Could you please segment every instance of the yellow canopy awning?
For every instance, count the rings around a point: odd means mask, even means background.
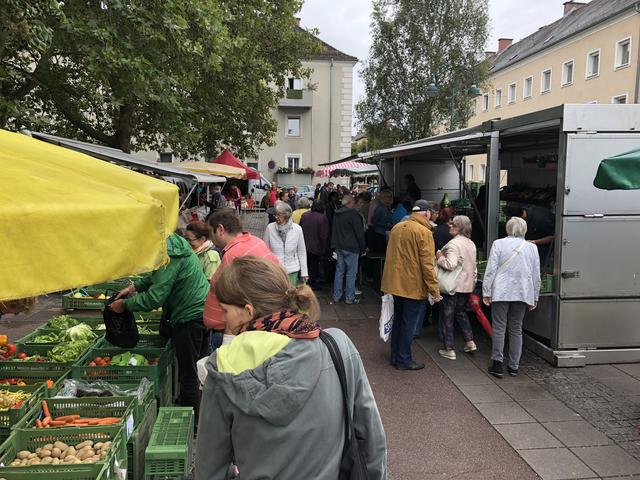
[[[172,165],[178,168],[197,173],[202,173],[227,177],[229,178],[246,179],[246,172],[244,169],[221,164],[193,161],[185,161]]]
[[[177,223],[179,200],[177,187],[167,182],[146,176],[92,157],[19,134],[0,130],[0,246],[0,300],[15,299],[97,283],[121,277],[155,270],[166,262],[166,237],[174,231]]]

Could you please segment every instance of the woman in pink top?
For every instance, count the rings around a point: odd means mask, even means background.
[[[460,215],[453,218],[449,225],[449,232],[453,238],[440,250],[436,252],[437,262],[440,267],[447,270],[455,270],[462,260],[462,269],[457,279],[456,292],[452,295],[443,294],[442,307],[439,322],[439,331],[444,344],[444,349],[439,350],[439,354],[444,357],[453,360],[457,359],[454,347],[454,322],[459,323],[465,341],[464,352],[469,353],[476,351],[477,347],[473,339],[473,333],[466,312],[469,296],[475,286],[477,277],[476,254],[476,246],[470,239],[472,227],[469,217]]]

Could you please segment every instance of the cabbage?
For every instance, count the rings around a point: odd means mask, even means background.
[[[81,323],[66,330],[66,331],[61,341],[78,341],[93,342],[98,336],[92,331],[91,327],[83,323]]]
[[[76,325],[80,323],[78,320],[74,319],[67,315],[54,316],[54,317],[50,319],[46,325],[46,327],[52,329],[65,330]]]

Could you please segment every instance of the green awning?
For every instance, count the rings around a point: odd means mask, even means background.
[[[624,153],[602,160],[599,166],[593,183],[596,188],[607,190],[629,190],[640,189],[640,149],[635,150]]]

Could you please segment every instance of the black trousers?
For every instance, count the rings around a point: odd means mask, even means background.
[[[196,419],[198,418],[201,396],[198,379],[196,362],[202,358],[210,354],[211,350],[210,339],[210,332],[204,325],[201,319],[173,325],[172,330],[172,340],[176,353],[178,368],[178,378],[180,389],[179,405],[187,407],[191,406],[194,408]]]
[[[309,285],[317,287],[320,273],[320,262],[321,256],[312,253],[307,251],[307,262],[309,278]]]

